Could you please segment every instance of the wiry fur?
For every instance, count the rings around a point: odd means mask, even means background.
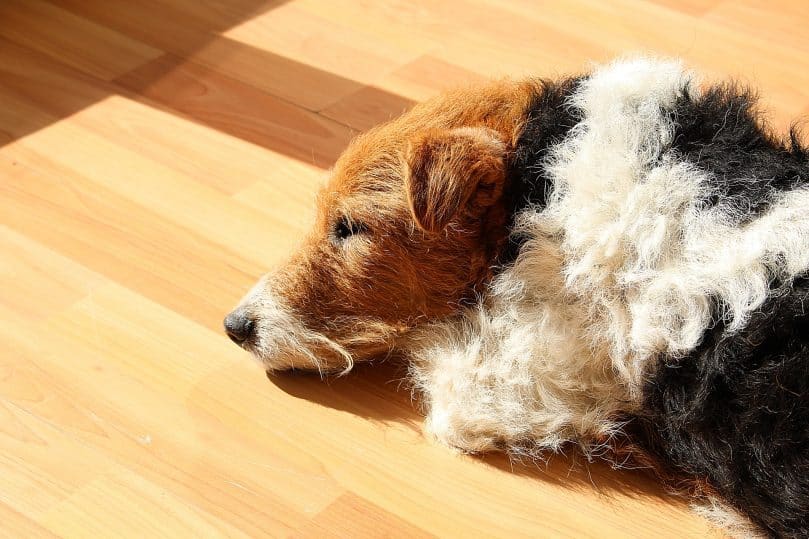
[[[772,279],[788,282],[809,265],[809,191],[791,189],[806,180],[807,167],[800,154],[774,144],[759,127],[758,136],[750,135],[756,120],[748,103],[731,122],[699,133],[702,140],[679,130],[684,100],[734,103],[734,97],[718,98],[714,89],[703,98],[678,63],[629,61],[599,71],[583,82],[569,103],[583,119],[557,147],[542,164],[552,184],[546,205],[530,207],[522,212],[518,234],[532,239],[522,245],[518,259],[495,279],[482,306],[458,319],[429,328],[415,351],[414,377],[428,404],[428,426],[442,441],[474,451],[500,447],[555,449],[568,440],[577,442],[586,449],[617,434],[623,419],[648,409],[643,386],[654,373],[658,357],[679,358],[698,347],[706,330],[721,319],[728,335],[741,330],[769,296]],[[702,169],[696,156],[683,152],[683,136],[706,146],[721,136],[725,145],[735,142],[734,131],[743,150],[754,152],[749,169],[736,162],[728,175],[719,178],[718,162]],[[786,170],[790,181],[777,182],[765,175],[767,159],[779,164],[774,175]],[[802,505],[793,510],[803,518],[808,514],[809,493],[801,491]],[[730,479],[703,467],[700,477],[722,482]],[[667,415],[661,411],[652,428],[667,428]],[[790,407],[809,397],[809,388],[799,390]],[[767,208],[758,220],[749,218],[743,211]],[[693,472],[690,453],[677,464]],[[801,489],[802,480],[791,476],[788,489]],[[738,185],[765,183],[744,193]],[[761,524],[765,503],[752,515]],[[809,365],[809,356],[800,356],[800,365]],[[809,411],[797,416],[809,422]],[[715,420],[725,421],[729,410]],[[688,389],[700,390],[693,380]],[[783,435],[798,435],[794,428]],[[767,383],[776,383],[771,372]]]
[[[613,418],[630,404],[628,389],[617,381],[607,346],[594,342],[588,332],[586,303],[566,292],[563,274],[564,257],[550,230],[541,234],[543,224],[526,216],[521,228],[533,232],[513,266],[499,275],[492,284],[486,303],[457,319],[425,327],[412,336],[412,376],[428,410],[427,428],[445,443],[473,452],[504,447],[520,452],[529,451],[535,455],[544,450],[558,450],[563,443],[574,440],[591,452],[591,441],[609,439],[618,427]]]
[[[711,302],[669,294],[669,288],[653,275],[675,255],[677,235],[685,229],[683,220],[692,218],[705,175],[692,166],[672,158],[661,159],[661,152],[672,142],[675,129],[665,110],[672,107],[690,81],[677,64],[622,63],[582,80],[566,106],[576,109],[581,120],[564,140],[555,146],[541,165],[549,179],[547,205],[530,207],[520,213],[518,235],[531,239],[523,245],[515,264],[501,272],[481,308],[458,321],[441,325],[440,338],[416,353],[416,377],[432,405],[429,423],[438,434],[468,425],[475,430],[487,422],[498,427],[488,435],[507,445],[520,438],[536,440],[540,449],[573,439],[586,440],[610,435],[617,427],[612,422],[618,411],[637,406],[645,363],[667,347],[687,349],[699,340]],[[434,380],[420,371],[442,374],[452,370],[452,395],[443,397]],[[529,422],[520,414],[497,412],[521,407],[534,411]],[[486,384],[475,378],[490,371],[498,374]],[[447,401],[456,413],[436,408],[436,403]],[[467,421],[471,403],[476,403],[475,421]],[[448,365],[449,357],[464,358]],[[467,384],[454,381],[472,377]],[[448,417],[458,418],[447,427]],[[487,399],[477,394],[487,390]]]
[[[726,502],[742,510],[769,533],[779,536],[809,537],[809,400],[809,333],[809,278],[801,276],[787,282],[777,279],[770,295],[739,332],[732,331],[723,319],[707,331],[703,342],[684,358],[660,364],[645,388],[644,407],[638,423],[644,428],[636,437],[648,451],[681,473],[710,479],[711,485]]]
[[[268,284],[266,279],[261,279],[241,302],[247,306],[248,316],[257,321],[256,338],[245,344],[246,348],[260,358],[267,370],[273,370],[279,367],[296,369],[315,369],[322,375],[335,370],[335,366],[324,366],[323,357],[335,357],[339,359],[331,365],[339,365],[341,359],[344,363],[343,372],[349,372],[353,367],[353,358],[347,350],[321,333],[313,331],[306,327],[276,295],[267,292]]]
[[[304,368],[341,373],[354,362],[388,354],[400,336],[421,322],[458,311],[461,304],[471,302],[491,275],[491,264],[507,237],[507,210],[499,203],[505,174],[505,157],[518,133],[532,83],[499,82],[483,88],[460,90],[417,106],[408,113],[357,138],[336,163],[329,182],[319,193],[316,222],[300,247],[280,269],[264,279],[259,293],[246,296],[237,309],[255,320],[256,333],[241,345],[253,352],[270,370]],[[288,338],[272,321],[280,316],[276,307],[283,306],[284,316],[297,321],[295,325],[283,324],[306,339]],[[425,213],[419,221],[413,213],[418,207],[425,211],[447,210],[447,214],[433,221],[446,225],[442,230],[431,230]],[[487,155],[490,163],[475,176],[473,186],[464,183],[473,178],[468,169],[482,163]],[[433,193],[458,195],[456,204],[448,205]],[[445,189],[440,180],[455,181],[451,190]],[[451,160],[442,152],[452,149]]]
[[[789,145],[770,134],[758,116],[752,93],[731,85],[700,88],[678,62],[638,59],[615,62],[584,77],[548,82],[499,83],[478,91],[459,92],[429,103],[358,139],[341,159],[322,198],[318,221],[311,238],[290,263],[242,306],[259,318],[259,333],[248,345],[273,369],[295,366],[285,346],[308,358],[308,368],[338,369],[396,347],[410,353],[413,384],[423,397],[429,430],[445,443],[471,452],[498,449],[535,456],[573,442],[590,455],[600,455],[625,435],[667,474],[705,486],[711,511],[740,533],[762,532],[782,536],[809,535],[809,329],[803,308],[809,297],[809,201],[807,153],[793,132]]]

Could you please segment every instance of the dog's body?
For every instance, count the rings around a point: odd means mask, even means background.
[[[357,292],[395,305],[362,321],[341,312],[335,303],[360,301],[348,294],[313,306],[313,284],[301,285],[302,275],[317,273],[318,234],[312,237],[305,260],[248,295],[241,309],[255,324],[284,328],[257,334],[249,346],[273,369],[295,364],[279,351],[285,346],[308,358],[326,349],[349,362],[395,346],[409,353],[413,379],[425,402],[429,430],[446,443],[472,452],[499,449],[534,454],[574,441],[590,454],[601,454],[625,438],[666,473],[702,485],[701,493],[722,500],[763,532],[783,536],[809,536],[809,317],[803,308],[809,296],[809,159],[795,137],[788,146],[770,135],[757,118],[751,94],[731,86],[700,90],[678,63],[633,59],[602,68],[587,76],[555,82],[530,82],[487,90],[467,114],[456,103],[427,105],[352,147],[350,161],[340,163],[330,191],[339,193],[348,176],[365,179],[327,205],[356,216],[362,210],[347,203],[361,195],[402,232],[362,219],[323,217],[321,226],[343,251],[322,279],[333,286],[350,272],[375,272],[382,292]],[[347,321],[361,340],[350,339],[334,320]],[[393,248],[401,266],[398,272],[385,257]],[[375,152],[385,159],[360,159],[354,154]]]

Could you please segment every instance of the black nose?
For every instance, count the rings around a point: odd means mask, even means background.
[[[253,334],[255,323],[243,310],[235,310],[226,316],[224,320],[224,327],[227,334],[233,342],[240,345],[249,339]]]

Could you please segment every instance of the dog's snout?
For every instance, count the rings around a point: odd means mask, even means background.
[[[246,341],[251,338],[255,328],[255,321],[242,310],[237,309],[226,316],[224,320],[224,327],[227,334],[234,343],[241,345]]]

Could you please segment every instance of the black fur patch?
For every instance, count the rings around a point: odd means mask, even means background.
[[[706,482],[730,503],[776,537],[809,537],[809,274],[789,283],[775,284],[767,301],[742,330],[731,335],[722,320],[705,333],[702,344],[685,357],[663,359],[645,387],[643,413],[633,421],[637,443],[675,475]],[[716,86],[696,96],[684,90],[669,113],[674,123],[673,143],[662,154],[686,160],[708,173],[711,182],[703,208],[716,207],[741,227],[767,210],[781,192],[798,188],[809,182],[809,159],[794,130],[789,144],[772,135],[757,113],[755,95],[734,85]],[[543,208],[552,185],[542,166],[552,146],[562,141],[581,119],[581,113],[567,104],[583,79],[574,78],[555,83],[538,81],[533,102],[527,112],[527,122],[515,149],[507,192],[512,217],[530,206]],[[505,264],[515,259],[525,239],[514,236],[500,261]],[[717,320],[721,318],[723,305],[716,305]]]
[[[743,330],[731,335],[722,320],[706,332],[701,345],[686,357],[662,364],[646,388],[641,444],[668,467],[696,479],[704,479],[730,503],[774,536],[809,537],[809,312],[809,277],[803,276],[793,282],[774,286],[769,298]],[[718,207],[741,226],[767,210],[778,193],[800,187],[809,182],[809,160],[793,128],[789,145],[772,135],[758,116],[755,95],[732,85],[712,87],[697,98],[684,91],[671,113],[676,125],[670,150],[711,174],[711,196],[703,201],[705,207]],[[721,318],[724,306],[716,305],[717,318]]]
[[[800,147],[795,129],[791,133],[791,145],[786,144],[770,132],[757,110],[757,98],[753,91],[730,84],[711,87],[700,96],[693,96],[685,90],[670,113],[676,125],[671,149],[712,176],[712,193],[704,202],[705,207],[718,206],[738,223],[747,222],[766,209],[778,192],[792,189],[808,180],[806,151]]]
[[[674,471],[707,481],[728,502],[772,534],[781,537],[809,537],[809,277],[803,276],[791,283],[777,288],[741,332],[729,335],[722,321],[707,332],[701,345],[686,357],[662,364],[645,387],[644,417],[639,418],[641,445]]]
[[[568,100],[577,89],[583,79],[579,77],[565,79],[558,81],[538,80],[535,84],[534,94],[531,103],[526,111],[525,125],[516,145],[510,165],[508,182],[505,195],[509,205],[510,228],[516,215],[521,211],[531,206],[543,208],[548,195],[552,189],[551,179],[547,177],[542,165],[552,147],[562,141],[569,132],[581,119],[580,112],[568,105]],[[512,235],[509,244],[500,258],[500,263],[507,264],[515,259],[525,239]]]

